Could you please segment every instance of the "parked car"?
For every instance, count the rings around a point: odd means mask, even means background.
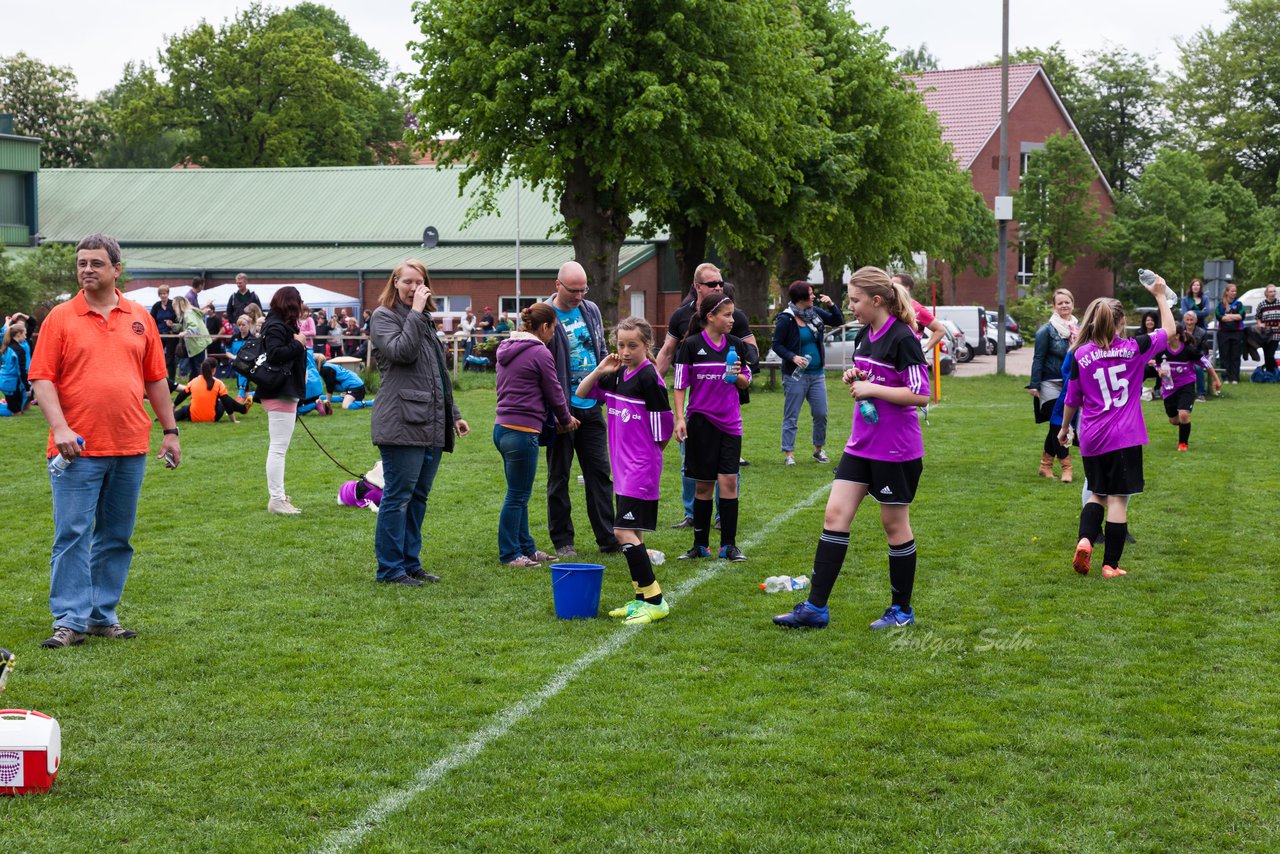
[[[954,341],[953,353],[956,363],[966,363],[972,360],[975,354],[974,346],[969,342],[964,332],[951,320],[941,319],[942,323]]]
[[[955,306],[939,305],[932,311],[938,319],[953,322],[964,334],[966,342],[973,348],[985,348],[987,325],[985,308],[981,306]]]
[[[862,327],[860,323],[854,322],[833,330],[825,336],[825,344],[826,364],[829,369],[843,369],[853,366],[855,341],[858,333]],[[940,346],[941,354],[940,371],[944,376],[953,373],[956,360],[954,356],[957,346],[956,340],[948,329]],[[932,353],[925,353],[926,360],[932,368]]]
[[[1018,325],[1011,316],[1006,315],[1006,351],[1019,349],[1024,343],[1020,334]],[[993,311],[986,312],[988,334],[987,339],[987,348],[989,353],[994,354],[996,350],[996,340],[994,332],[998,325],[998,313]]]

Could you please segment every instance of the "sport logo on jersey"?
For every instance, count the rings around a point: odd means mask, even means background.
[[[639,414],[635,414],[629,409],[621,409],[610,407],[607,413],[612,416],[616,416],[625,424],[634,418],[639,418]]]

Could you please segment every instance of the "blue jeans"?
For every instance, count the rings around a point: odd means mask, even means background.
[[[59,477],[50,477],[53,504],[54,534],[51,562],[50,607],[54,618],[53,626],[84,632],[88,626],[110,626],[119,622],[115,611],[123,592],[134,551],[130,541],[135,522],[138,501],[145,472],[146,454],[131,456],[105,457],[77,457]]]
[[[825,379],[825,373],[809,373],[798,368],[788,376],[784,375],[782,381],[784,393],[784,410],[781,441],[781,449],[785,452],[794,452],[798,420],[803,402],[808,399],[813,420],[812,443],[816,448],[826,445],[826,432],[828,409]]]
[[[1203,366],[1197,362],[1194,367],[1196,378],[1196,394],[1198,398],[1206,397],[1207,387],[1207,372]]]
[[[420,552],[427,499],[440,463],[441,449],[412,446],[384,446],[379,446],[383,467],[385,484],[375,527],[375,554],[377,561],[377,580],[391,581],[413,570],[421,569]]]
[[[495,424],[492,440],[503,457],[507,491],[499,517],[498,540],[500,562],[506,563],[523,556],[532,556],[537,548],[529,530],[528,508],[538,464],[539,448],[539,434],[514,430]]]

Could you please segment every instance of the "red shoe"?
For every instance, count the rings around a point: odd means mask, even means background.
[[[1109,566],[1104,565],[1102,572],[1104,578],[1112,578],[1127,575],[1126,571],[1117,567],[1114,568]]]
[[[1188,443],[1179,443],[1177,446],[1177,451],[1181,452],[1185,452],[1189,450]]]
[[[1087,575],[1089,571],[1093,545],[1091,541],[1086,537],[1082,537],[1078,542],[1073,560],[1072,565],[1076,572],[1083,575]]]

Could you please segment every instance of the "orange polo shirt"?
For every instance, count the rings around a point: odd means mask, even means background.
[[[119,303],[104,317],[90,308],[82,292],[53,308],[40,328],[40,337],[28,371],[30,380],[47,380],[55,385],[68,426],[84,439],[84,456],[121,456],[145,454],[148,450],[152,421],[142,404],[146,383],[167,378],[163,349],[154,320],[145,308],[116,291]],[[51,430],[46,453],[51,456],[57,453]]]

